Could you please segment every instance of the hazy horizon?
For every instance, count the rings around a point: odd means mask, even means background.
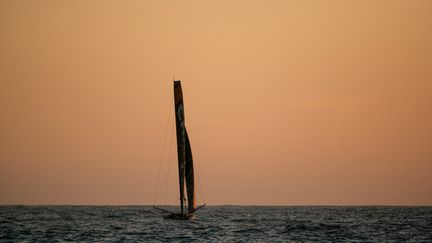
[[[185,106],[185,119],[201,189],[197,189],[198,205],[204,201],[210,205],[432,205],[432,5],[432,1],[337,1],[324,2],[304,1],[104,1],[6,1],[0,3],[0,204],[68,205],[152,205],[169,111],[173,104],[172,74],[182,81]],[[170,155],[174,147],[169,145],[172,132],[167,136],[167,156],[162,170],[160,203],[177,204],[178,192],[175,158]]]
[[[230,206],[237,207],[235,206],[244,207],[432,207],[432,205],[428,204],[417,204],[413,205],[391,204],[388,205],[384,204],[368,204],[360,205],[326,204],[299,204],[295,205],[295,204],[291,205],[287,204],[288,205],[276,204],[210,204],[206,203],[204,207],[211,206],[209,207],[215,206],[219,207],[226,206]],[[150,204],[0,204],[0,206],[96,206],[94,207],[102,206],[100,207],[107,206],[113,206],[113,207],[117,206],[121,207],[123,206],[128,207],[128,206],[132,207],[137,206],[141,207],[142,206],[149,207],[158,206],[179,207],[179,203],[175,204],[154,204],[156,205]]]

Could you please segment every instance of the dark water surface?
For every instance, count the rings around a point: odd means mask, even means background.
[[[0,242],[19,241],[183,241],[187,242],[192,241],[261,241],[265,242],[282,241],[417,241],[432,242],[432,207],[313,207],[303,206],[293,207],[271,206],[208,206],[198,212],[196,220],[186,221],[163,220],[160,212],[153,210],[151,206],[0,206]]]

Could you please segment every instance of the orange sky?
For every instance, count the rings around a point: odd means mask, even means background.
[[[208,204],[281,204],[285,205],[352,204],[432,205],[432,1],[107,1],[5,1],[0,3],[0,204],[152,204],[167,118],[172,104],[172,71],[183,83],[186,121],[199,177]],[[159,203],[177,203],[176,160],[170,160],[167,199]],[[167,167],[163,166],[161,179],[166,180]]]

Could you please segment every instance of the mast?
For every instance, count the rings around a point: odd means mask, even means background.
[[[185,197],[184,193],[185,175],[185,160],[186,154],[185,156],[186,133],[184,121],[184,115],[183,98],[181,85],[180,80],[174,80],[174,96],[175,114],[176,126],[177,148],[178,159],[179,179],[180,205],[181,209],[181,214],[185,213],[184,212],[184,205]]]

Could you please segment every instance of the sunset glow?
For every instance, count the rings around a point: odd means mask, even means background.
[[[186,123],[200,185],[198,199],[212,204],[283,205],[432,205],[432,1],[85,1],[7,1],[0,1],[0,204],[152,204],[167,122],[173,103],[172,75],[182,81]],[[171,158],[171,173],[163,166],[162,179],[168,181],[166,204],[179,203],[175,156]],[[169,139],[175,134],[172,128],[166,144],[170,155]]]

